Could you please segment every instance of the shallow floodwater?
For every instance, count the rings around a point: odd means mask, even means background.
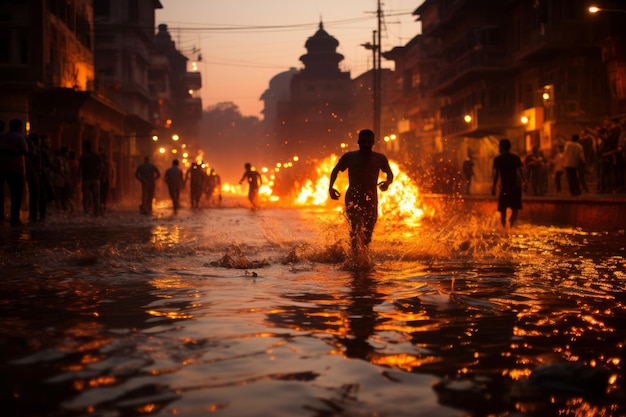
[[[3,416],[134,416],[138,415],[309,416],[612,416],[626,415],[624,352],[626,320],[626,238],[622,232],[594,232],[575,229],[524,225],[507,232],[498,227],[497,217],[479,218],[450,214],[412,226],[381,217],[371,247],[372,269],[352,267],[345,255],[347,228],[340,212],[324,209],[263,209],[255,211],[239,207],[182,211],[175,218],[165,205],[150,219],[122,209],[97,220],[77,214],[17,230],[2,226],[0,298],[0,389]]]

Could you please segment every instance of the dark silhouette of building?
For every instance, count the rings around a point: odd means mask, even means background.
[[[347,119],[352,104],[350,72],[340,71],[339,62],[343,60],[343,56],[335,51],[339,42],[325,31],[321,22],[318,31],[305,42],[307,53],[299,58],[305,64],[303,69],[291,76],[290,97],[286,100],[277,101],[276,110],[276,118],[274,123],[276,134],[276,140],[280,155],[287,158],[297,155],[303,160],[325,156],[333,152],[339,153],[342,143],[354,143],[356,140]]]

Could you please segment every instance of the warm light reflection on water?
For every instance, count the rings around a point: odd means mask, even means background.
[[[8,416],[49,416],[225,413],[229,415],[315,416],[320,415],[460,416],[471,415],[625,415],[623,362],[626,290],[623,234],[523,225],[513,231],[500,230],[497,217],[476,218],[455,211],[421,222],[419,228],[408,225],[401,216],[387,216],[378,223],[371,250],[376,270],[367,272],[345,269],[346,220],[332,209],[269,209],[253,212],[238,207],[145,218],[127,213],[95,221],[59,222],[4,236],[1,263],[4,277],[0,284],[1,391],[10,394]],[[592,371],[602,369],[606,390],[594,391],[601,384]],[[556,366],[537,374],[543,365]]]

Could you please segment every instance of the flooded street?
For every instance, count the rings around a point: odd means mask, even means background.
[[[149,219],[133,211],[115,210],[99,220],[79,215],[19,229],[2,228],[0,298],[0,387],[4,416],[133,416],[138,415],[311,416],[621,416],[626,415],[624,357],[626,338],[626,240],[623,233],[522,225],[511,231],[499,230],[497,219],[449,215],[411,227],[383,217],[379,220],[371,247],[373,271],[350,269],[345,257],[347,229],[342,213],[328,209],[267,208],[256,211],[241,207],[196,210],[183,209],[175,218],[165,204]]]

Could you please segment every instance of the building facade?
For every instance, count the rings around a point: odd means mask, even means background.
[[[288,100],[278,101],[276,105],[276,118],[274,123],[276,134],[276,142],[280,155],[288,159],[296,155],[303,160],[324,157],[334,152],[338,154],[343,143],[355,141],[354,133],[347,119],[352,104],[350,72],[341,71],[339,64],[343,59],[342,55],[336,52],[339,42],[324,30],[321,22],[318,31],[305,42],[307,53],[299,58],[305,64],[303,69],[291,76],[290,95]]]
[[[164,164],[168,166],[173,158],[179,159],[183,166],[188,166],[197,158],[200,147],[198,124],[202,117],[202,101],[199,94],[202,84],[201,73],[195,69],[188,70],[188,63],[189,59],[178,50],[165,24],[160,24],[154,40],[149,73],[149,86],[151,95],[153,99],[151,105],[151,118],[155,126],[158,139],[156,144]]]
[[[406,105],[402,145],[412,150],[429,142],[433,158],[459,167],[468,156],[475,161],[475,192],[487,192],[491,179],[491,163],[497,152],[497,143],[500,138],[509,137],[514,145],[513,151],[523,156],[537,146],[548,156],[575,133],[597,125],[605,118],[624,113],[624,58],[625,25],[618,26],[616,21],[625,17],[616,15],[590,16],[584,2],[556,0],[427,0],[413,12],[422,24],[422,33],[403,48],[398,48],[384,55],[396,62],[396,78],[405,86],[403,94],[395,100]],[[431,128],[429,135],[424,132],[425,127]]]
[[[96,82],[93,89],[95,94],[112,102],[123,112],[123,120],[120,133],[113,135],[103,135],[99,147],[105,155],[110,155],[117,168],[118,189],[121,194],[136,196],[139,192],[139,184],[133,180],[135,168],[143,161],[144,155],[152,155],[154,145],[151,139],[156,133],[155,125],[151,119],[150,108],[154,99],[149,90],[148,73],[151,63],[151,55],[154,43],[155,10],[163,7],[158,0],[94,0],[94,30],[95,44],[94,63],[96,75]]]

